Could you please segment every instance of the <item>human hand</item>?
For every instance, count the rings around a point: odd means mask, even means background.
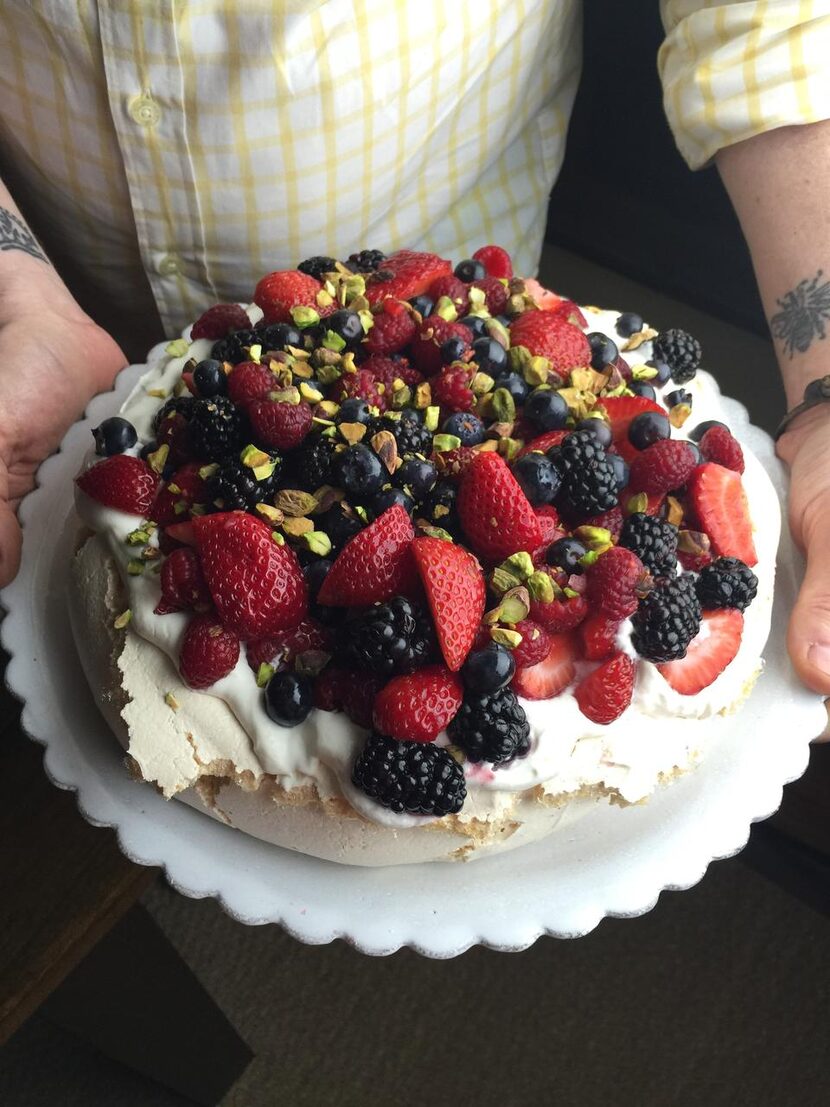
[[[16,514],[20,500],[33,486],[37,467],[57,446],[67,428],[78,418],[93,395],[110,388],[117,371],[127,363],[117,343],[82,311],[65,290],[54,281],[52,301],[36,300],[28,307],[5,311],[0,319],[0,588],[9,582],[18,571],[22,536]]]

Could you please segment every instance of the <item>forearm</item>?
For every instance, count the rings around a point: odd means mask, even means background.
[[[799,403],[806,383],[830,372],[830,212],[827,205],[827,183],[830,179],[830,122],[776,129],[720,151],[716,161],[743,228],[751,252],[763,304],[776,347],[789,404]]]

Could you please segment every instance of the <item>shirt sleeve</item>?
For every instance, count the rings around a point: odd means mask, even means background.
[[[705,166],[720,149],[761,133],[787,125],[807,123],[830,119],[830,0],[661,0],[661,11],[666,37],[657,57],[663,88],[666,114],[680,152],[693,170]]]

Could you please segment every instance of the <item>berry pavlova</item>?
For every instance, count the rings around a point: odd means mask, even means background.
[[[653,331],[639,315],[582,308],[529,280],[517,279],[506,251],[491,245],[455,266],[431,253],[362,251],[343,262],[320,256],[262,278],[249,307],[223,303],[208,310],[182,337],[155,351],[119,415],[102,422],[75,488],[80,529],[70,613],[87,677],[136,777],[268,842],[336,861],[368,865],[473,858],[537,839],[584,813],[600,798],[631,805],[692,766],[718,734],[717,718],[739,706],[757,677],[769,628],[779,521],[777,497],[759,462],[730,433],[714,378],[699,369],[701,347],[683,330]]]

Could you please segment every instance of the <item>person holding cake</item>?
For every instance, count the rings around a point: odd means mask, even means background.
[[[588,610],[614,618],[611,653],[581,633],[585,659],[607,660],[574,688],[581,716],[612,723],[630,702],[633,681],[630,650],[652,661],[675,691],[690,696],[714,681],[681,662],[700,625],[703,592],[711,607],[742,612],[756,594],[756,564],[748,517],[724,536],[703,469],[744,472],[738,445],[716,427],[702,426],[698,446],[673,443],[653,385],[692,381],[700,348],[688,334],[648,332],[640,318],[610,323],[512,275],[536,268],[551,184],[561,163],[565,128],[579,72],[577,3],[530,2],[498,13],[498,40],[478,10],[475,27],[405,5],[365,2],[353,21],[330,22],[324,9],[283,16],[273,5],[258,14],[219,2],[212,13],[79,10],[57,16],[37,3],[13,11],[4,24],[7,94],[0,112],[8,184],[0,190],[0,580],[13,577],[21,540],[14,509],[37,468],[90,397],[108,387],[126,359],[110,331],[130,350],[197,318],[184,358],[158,369],[169,395],[137,444],[135,426],[123,418],[101,428],[95,453],[155,468],[146,509],[166,533],[159,614],[169,620],[182,582],[174,573],[194,571],[187,548],[195,544],[221,624],[197,613],[178,661],[189,687],[208,687],[236,668],[241,638],[250,663],[266,681],[267,716],[284,726],[302,723],[314,700],[306,678],[252,663],[272,597],[262,597],[256,618],[225,606],[215,575],[229,557],[221,513],[191,518],[178,474],[161,473],[185,423],[212,510],[235,507],[268,520],[297,515],[277,471],[295,473],[296,486],[321,462],[307,435],[313,416],[343,438],[324,473],[363,512],[346,535],[301,517],[263,557],[282,582],[281,632],[311,612],[399,603],[382,613],[404,648],[447,663],[418,678],[417,696],[447,706],[427,723],[415,705],[404,745],[432,741],[445,727],[469,762],[495,766],[528,754],[528,725],[513,693],[504,718],[510,755],[494,752],[492,720],[461,690],[493,691],[507,683],[528,700],[548,700],[565,662],[516,656],[530,648],[504,604],[523,607],[556,637],[583,622]],[[830,693],[830,385],[822,378],[830,280],[824,279],[820,175],[830,165],[830,132],[815,47],[829,21],[809,4],[783,4],[772,20],[763,4],[663,3],[667,37],[660,56],[667,112],[682,152],[693,169],[715,159],[744,225],[792,408],[781,427],[779,453],[791,467],[790,527],[808,555],[808,572],[789,631],[793,665],[815,691]],[[414,701],[407,668],[376,647],[378,608],[349,618],[351,656],[401,674],[374,693],[374,728]],[[434,489],[422,499],[412,494],[443,451],[458,455],[458,504],[446,500],[413,540],[414,501],[436,507]],[[354,583],[355,570],[371,565],[371,541],[411,545],[420,579]],[[690,496],[701,531],[681,530],[687,547],[670,551],[687,572],[672,582],[664,570],[666,530],[682,526],[677,495]],[[492,614],[488,646],[475,636],[486,605],[464,557],[495,570],[489,593],[505,595]],[[558,390],[578,367],[606,375],[596,386],[596,412]],[[270,365],[280,376],[284,410],[272,411],[276,392],[256,393],[259,351],[284,354]],[[478,523],[521,486],[521,510],[512,510],[499,538],[486,534]],[[478,613],[461,646],[445,610],[461,597]],[[660,394],[675,427],[683,426],[690,396],[681,389]],[[449,596],[436,576],[455,537],[457,589]],[[434,625],[418,640],[418,611],[404,598],[425,589]],[[250,472],[227,474],[214,442],[232,443]],[[450,772],[430,814],[452,811],[461,786]],[[153,496],[183,496],[175,505],[187,518],[159,523]],[[307,560],[301,573],[293,548],[325,560],[329,575],[313,584]],[[614,401],[638,395],[647,407],[624,427]],[[386,381],[363,368],[366,353],[395,358]],[[407,341],[391,345],[386,333],[401,325],[390,302],[406,304]],[[205,676],[205,633],[211,650],[227,647],[230,660]],[[308,380],[283,378],[285,359],[310,358]],[[638,373],[618,352],[655,340]],[[540,315],[559,313],[556,347],[541,338]],[[682,645],[660,638],[665,611],[674,611]],[[354,694],[318,677],[333,710]],[[35,92],[32,60],[50,57],[49,81]],[[222,425],[197,425],[187,389]],[[517,372],[511,346],[547,360]],[[712,620],[707,635],[719,646],[735,620]],[[434,405],[420,411],[412,393],[432,381]],[[626,521],[610,519],[610,502],[625,489]],[[82,492],[106,504],[93,476],[78,478]],[[229,307],[255,290],[258,316]],[[86,313],[49,263],[52,257],[92,314]],[[22,199],[45,247],[23,219],[12,195]],[[258,446],[237,444],[240,417]],[[620,599],[622,581],[631,576],[631,609]],[[408,482],[383,482],[400,464]],[[388,252],[355,249],[380,240]],[[318,640],[303,643],[307,653],[321,652]]]

